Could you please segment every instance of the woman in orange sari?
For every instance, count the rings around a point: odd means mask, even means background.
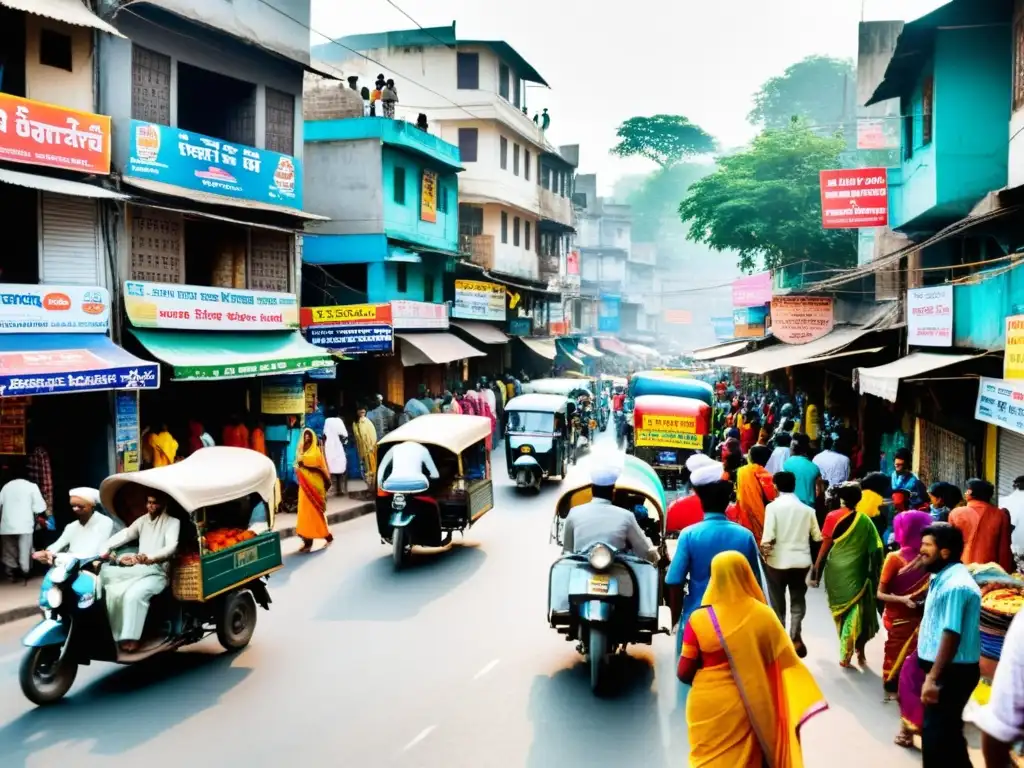
[[[755,445],[749,449],[748,463],[737,470],[737,505],[740,513],[738,521],[752,533],[759,544],[763,535],[766,505],[775,499],[777,495],[772,476],[765,467],[773,452],[766,446]]]
[[[700,768],[803,768],[799,730],[808,719],[828,708],[823,695],[809,671],[798,658],[791,640],[767,602],[746,559],[742,554],[728,550],[712,560],[710,581],[701,607],[693,612],[685,626],[678,670],[679,680],[693,686],[687,698],[686,711],[690,745],[690,766]]]
[[[307,428],[303,432],[296,465],[296,475],[299,487],[298,510],[296,533],[304,542],[299,552],[309,552],[315,539],[323,538],[328,546],[333,540],[326,517],[327,495],[331,485],[330,474],[316,437],[312,430]]]

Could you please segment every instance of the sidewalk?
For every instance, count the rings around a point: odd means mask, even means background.
[[[41,575],[30,579],[27,585],[4,582],[0,583],[0,625],[38,615],[39,586],[42,580]],[[327,512],[328,522],[332,525],[348,521],[373,512],[373,502],[331,495],[328,499]],[[295,537],[296,514],[279,514],[275,522],[275,528],[284,540]],[[365,490],[365,483],[358,481],[350,481],[349,493]]]

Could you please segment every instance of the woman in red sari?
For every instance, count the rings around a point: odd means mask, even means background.
[[[323,538],[328,546],[333,540],[326,517],[328,491],[331,485],[330,474],[316,437],[312,430],[307,428],[303,430],[301,445],[296,463],[296,475],[299,487],[298,510],[296,533],[304,542],[299,552],[309,552],[315,539]]]

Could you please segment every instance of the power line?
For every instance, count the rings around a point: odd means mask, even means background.
[[[417,27],[428,34],[432,38],[448,48],[454,48],[454,46],[444,41],[437,37],[402,8],[393,0],[384,0],[390,5],[400,12],[404,16],[414,23]]]

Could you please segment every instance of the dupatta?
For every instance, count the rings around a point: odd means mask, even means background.
[[[322,513],[326,513],[327,503],[327,492],[331,486],[330,474],[318,441],[312,430],[307,428],[303,430],[299,445],[299,453],[296,463],[296,475],[300,491],[315,508]],[[310,447],[303,452],[302,446],[305,442],[307,434],[312,438]]]
[[[863,598],[873,603],[882,567],[883,547],[877,529],[870,519],[862,512],[853,512],[854,518],[848,529],[834,540],[826,562],[825,575],[825,584],[829,605],[834,617],[839,618]],[[878,632],[878,618],[876,610],[865,610],[863,620],[867,624],[865,628],[869,637]]]

